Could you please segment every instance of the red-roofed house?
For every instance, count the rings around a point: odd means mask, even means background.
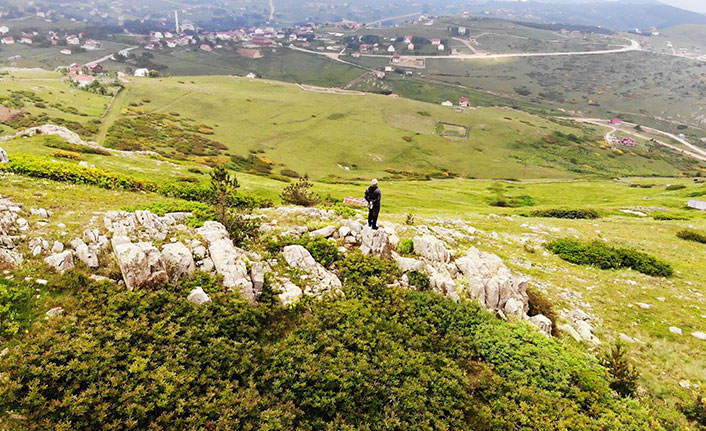
[[[413,36],[411,36],[407,35],[409,36],[404,36],[404,42],[405,44],[409,44],[413,42]]]
[[[635,139],[628,137],[626,137],[619,140],[619,144],[624,146],[631,147],[636,147],[638,143],[637,142]]]
[[[15,41],[13,37],[5,37],[0,40],[0,43],[6,45],[12,45],[16,42]]]
[[[98,63],[93,63],[95,64],[90,64],[88,67],[90,73],[95,74],[99,74],[103,73],[103,67]]]
[[[441,44],[441,39],[431,39],[431,41],[432,45],[433,45],[437,46]]]
[[[68,68],[68,72],[74,74],[78,74],[82,72],[83,68],[84,67],[80,64],[76,63],[72,63]]]
[[[610,124],[617,125],[622,124],[622,119],[616,118],[614,118],[610,120]]]
[[[71,78],[72,80],[73,81],[77,83],[78,87],[84,87],[94,82],[95,78],[93,76],[87,75],[76,75]]]
[[[463,97],[462,96],[459,100],[459,106],[462,107],[466,108],[470,107],[470,102],[469,98]]]
[[[212,52],[213,50],[211,46],[207,44],[201,44],[200,47],[201,50],[208,52]]]

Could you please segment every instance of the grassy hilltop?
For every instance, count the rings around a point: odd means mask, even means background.
[[[601,346],[579,344],[566,334],[554,341],[525,334],[525,328],[497,321],[465,303],[457,307],[426,292],[377,297],[387,291],[371,283],[371,293],[332,304],[326,303],[289,310],[249,310],[211,280],[198,279],[216,297],[214,315],[199,314],[219,338],[219,349],[199,350],[209,362],[241,354],[247,371],[221,375],[218,379],[247,375],[254,386],[218,392],[222,399],[257,407],[240,411],[253,424],[266,420],[254,411],[295,411],[270,429],[286,429],[309,414],[315,429],[344,409],[348,425],[364,419],[401,421],[408,430],[418,417],[411,413],[401,419],[374,407],[361,413],[348,401],[360,395],[365,387],[377,392],[380,375],[399,383],[399,375],[362,372],[359,381],[341,361],[350,354],[358,361],[371,360],[375,370],[410,370],[419,389],[435,386],[423,377],[431,373],[470,397],[461,405],[436,398],[429,409],[441,428],[460,411],[489,429],[537,428],[574,429],[619,429],[632,420],[633,429],[686,429],[687,421],[681,412],[696,398],[696,385],[705,386],[706,348],[690,333],[705,330],[703,244],[676,237],[683,229],[706,232],[706,213],[685,209],[686,200],[706,196],[703,181],[682,176],[702,172],[704,166],[642,140],[636,148],[617,151],[602,144],[605,129],[500,107],[460,111],[432,104],[377,95],[331,94],[279,82],[215,76],[132,80],[114,98],[71,88],[57,73],[11,73],[0,80],[1,103],[19,117],[3,121],[2,137],[43,122],[58,122],[107,148],[89,149],[54,136],[19,137],[0,143],[12,160],[0,178],[0,194],[31,208],[43,207],[54,212],[49,224],[40,225],[36,216],[28,216],[35,236],[68,241],[109,210],[147,208],[157,211],[203,209],[196,191],[207,189],[212,165],[223,161],[238,176],[240,194],[281,204],[280,193],[296,175],[308,175],[315,180],[313,191],[335,204],[347,196],[360,196],[372,175],[383,178],[383,220],[403,223],[414,214],[417,225],[442,226],[451,218],[461,219],[488,233],[459,244],[460,250],[471,246],[499,255],[513,271],[528,277],[532,287],[548,298],[557,314],[580,307],[591,314]],[[27,310],[11,309],[12,321],[0,336],[0,346],[26,345],[22,354],[40,355],[43,344],[59,338],[78,350],[85,347],[82,340],[69,337],[72,330],[93,332],[107,321],[146,313],[158,323],[154,329],[134,321],[136,331],[157,331],[173,312],[185,317],[174,338],[161,339],[162,359],[180,367],[189,352],[167,359],[172,349],[194,342],[193,312],[173,306],[192,285],[186,284],[171,290],[134,294],[51,274],[41,258],[28,257],[26,264],[7,274],[0,285],[0,309],[19,300],[2,292],[29,291]],[[546,242],[567,237],[647,252],[672,266],[672,278],[649,276],[630,269],[602,270],[565,261],[545,250]],[[628,356],[640,373],[638,395],[633,399],[616,398],[607,388],[608,377],[592,358],[620,339],[629,346]],[[318,342],[327,362],[341,367],[337,384],[357,383],[345,396],[309,382],[319,375],[308,350],[309,339],[325,330],[330,337]],[[114,413],[128,423],[146,411],[154,412],[190,391],[204,389],[180,371],[164,398],[137,409],[138,402]],[[349,338],[373,345],[379,332],[392,339],[412,332],[433,316],[445,316],[406,343],[386,345],[384,357],[369,358],[365,349],[336,341]],[[113,378],[123,368],[139,374],[133,396],[139,398],[151,354],[135,353],[140,360],[99,361],[100,370]],[[595,210],[601,218],[580,220],[539,217],[538,211],[559,209]],[[43,312],[57,304],[67,304],[67,313],[78,318],[65,326],[45,324]],[[470,127],[469,138],[439,136],[439,121]],[[248,343],[237,332],[224,334],[213,328],[234,323],[227,316],[248,321]],[[272,383],[314,388],[318,391],[281,393]],[[417,413],[425,396],[404,392]],[[47,287],[23,281],[25,277],[50,279]],[[248,245],[261,252],[269,239],[265,236]],[[409,315],[415,325],[385,323]],[[306,405],[317,397],[337,400],[329,404]],[[559,403],[567,417],[554,416],[550,407]],[[82,395],[80,408],[91,406],[94,398]],[[289,377],[279,374],[284,368],[302,371]],[[36,410],[41,418],[54,418],[47,410]],[[153,153],[122,152],[116,149],[157,151]],[[124,338],[116,349],[132,348]],[[684,335],[671,333],[670,326],[680,327]],[[323,227],[318,222],[307,222],[308,229]],[[382,400],[364,391],[367,400]],[[97,168],[78,168],[79,161]],[[208,412],[224,412],[212,404]],[[29,257],[26,240],[20,245]],[[68,397],[61,406],[74,406]],[[94,406],[106,415],[105,405]]]

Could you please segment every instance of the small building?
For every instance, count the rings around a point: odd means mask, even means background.
[[[246,78],[252,79],[256,79],[257,77],[257,75],[255,73],[251,72],[246,75]]]
[[[390,45],[387,50],[390,53],[395,53],[396,51],[394,45]]]
[[[32,38],[24,36],[20,39],[20,43],[25,44],[32,44],[33,42]]]
[[[412,43],[410,43],[407,45],[407,49],[410,51],[414,51],[415,47],[416,46]]]
[[[135,70],[133,75],[136,77],[148,77],[150,73],[150,72],[148,69],[144,68],[140,68]]]
[[[104,71],[102,65],[98,63],[95,63],[88,65],[89,72],[92,74],[102,74]]]
[[[399,63],[401,58],[400,54],[396,52],[395,52],[392,57],[392,63]]]
[[[445,46],[443,44],[439,44],[438,47],[438,51],[443,51],[445,50]]]
[[[696,200],[691,199],[693,200],[689,200],[687,204],[688,208],[702,210],[706,211],[706,201]]]
[[[211,46],[207,44],[201,44],[200,47],[200,49],[206,52],[212,52],[213,50]]]
[[[459,100],[459,106],[463,108],[469,108],[470,106],[470,102],[469,98],[465,97],[461,97]]]
[[[88,75],[74,75],[76,76],[72,76],[71,80],[76,83],[79,88],[81,88],[89,85],[95,81],[95,77]]]
[[[407,44],[411,44],[413,41],[413,36],[407,35],[409,36],[404,36],[404,38],[403,42]]]
[[[366,200],[362,198],[358,198],[347,196],[346,198],[345,196],[344,201],[343,200],[344,205],[349,205],[354,206],[365,207],[367,206],[367,202]]]
[[[59,52],[63,55],[70,55],[72,54],[71,50],[67,49],[63,49]]]
[[[81,64],[77,63],[71,63],[68,68],[68,72],[72,74],[78,74],[82,73],[83,70],[83,66]]]
[[[447,100],[441,103],[442,106],[450,107],[453,107],[453,103],[451,101]]]
[[[13,37],[5,37],[0,40],[0,43],[4,45],[12,45],[16,42],[15,41]]]
[[[622,119],[616,118],[614,118],[610,120],[610,124],[614,125],[618,125],[622,124]]]
[[[68,45],[80,45],[80,40],[78,36],[74,35],[70,35],[66,37],[66,41]]]
[[[431,44],[435,46],[437,46],[441,44],[441,39],[431,39]]]
[[[386,71],[384,72],[393,72],[394,70],[392,66],[386,66],[384,70]]]

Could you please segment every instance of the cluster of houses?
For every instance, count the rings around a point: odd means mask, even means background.
[[[98,63],[92,63],[84,65],[77,63],[71,63],[66,69],[68,75],[71,81],[75,83],[80,88],[90,85],[96,80],[95,76],[103,73],[103,67]]]
[[[78,46],[88,51],[101,49],[103,43],[95,39],[85,38],[83,33],[61,35],[56,32],[52,31],[47,32],[46,35],[42,35],[36,31],[30,32],[24,32],[17,36],[9,35],[10,29],[4,25],[0,29],[1,38],[0,43],[4,45],[13,45],[16,43],[30,45],[47,41],[53,46]]]
[[[465,97],[460,97],[459,100],[458,107],[463,108],[469,108],[471,107],[470,100],[469,98]],[[450,107],[454,107],[454,103],[449,100],[444,101],[440,104],[443,106]]]

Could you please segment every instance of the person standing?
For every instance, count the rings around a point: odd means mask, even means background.
[[[368,219],[368,226],[374,230],[378,229],[377,225],[377,221],[380,210],[381,204],[381,192],[378,186],[378,179],[373,179],[370,186],[366,189],[365,194],[365,200],[367,201],[369,210]]]

